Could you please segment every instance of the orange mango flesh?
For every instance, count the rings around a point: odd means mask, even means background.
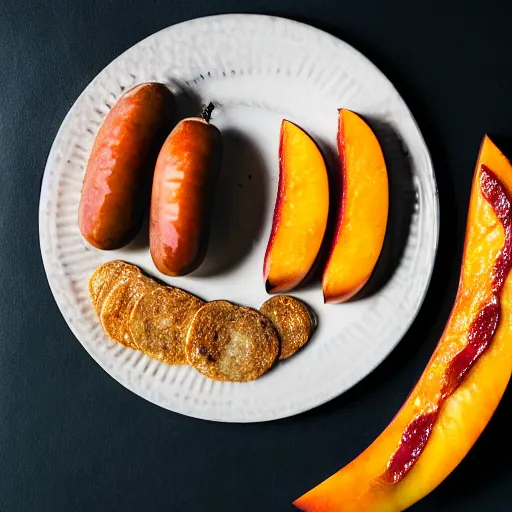
[[[482,195],[479,182],[481,164],[486,165],[496,176],[507,192],[512,198],[512,165],[486,135],[483,141],[475,172],[468,216],[465,247],[458,294],[445,330],[428,365],[406,402],[391,423],[372,445],[348,465],[294,502],[299,509],[308,512],[399,512],[409,507],[430,492],[446,478],[468,452],[489,421],[507,386],[512,370],[512,273],[507,276],[501,296],[501,319],[490,346],[470,370],[465,380],[443,404],[429,440],[417,461],[403,479],[395,484],[384,483],[378,478],[385,472],[388,463],[400,444],[402,433],[414,419],[432,410],[440,398],[443,373],[452,359],[466,344],[468,330],[473,320],[492,293],[493,267],[504,244],[504,231],[491,206]]]
[[[326,229],[329,209],[329,190],[327,170],[322,154],[313,140],[301,129],[291,122],[284,120],[281,127],[280,146],[280,176],[271,234],[265,257],[264,270],[267,291],[274,293],[288,291],[297,286],[308,274],[318,255]]]
[[[339,109],[338,150],[341,161],[342,185],[342,198],[337,220],[336,234],[328,262],[323,275],[323,288],[325,301],[333,303],[346,301],[358,292],[368,280],[378,260],[384,240],[388,215],[388,177],[384,158],[379,142],[370,128],[358,115],[348,110]]]

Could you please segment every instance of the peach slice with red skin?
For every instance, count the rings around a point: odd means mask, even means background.
[[[285,292],[294,288],[307,276],[316,260],[326,231],[329,208],[329,188],[327,170],[323,156],[315,143],[300,127],[284,119],[281,126],[279,154],[280,170],[278,192],[274,212],[271,234],[267,247],[264,264],[264,276],[266,288],[269,293]]]
[[[447,325],[432,357],[417,384],[403,406],[387,428],[363,453],[342,469],[293,503],[304,512],[399,512],[409,507],[430,492],[446,478],[465,456],[488,423],[508,384],[512,369],[512,276],[509,271],[512,264],[512,165],[486,135],[481,148],[475,172],[470,201],[465,244],[458,294]]]
[[[330,303],[344,302],[361,290],[371,275],[379,257],[383,245],[388,215],[388,179],[385,161],[379,142],[371,129],[362,118],[353,112],[345,109],[339,109],[338,150],[341,162],[342,196],[337,216],[335,237],[324,273],[322,284],[325,302]]]

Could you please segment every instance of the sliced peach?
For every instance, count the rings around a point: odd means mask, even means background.
[[[271,233],[266,252],[264,266],[264,277],[267,291],[271,293],[288,291],[294,288],[306,277],[317,258],[324,236],[327,224],[329,205],[329,190],[327,170],[322,154],[313,140],[298,126],[284,119],[281,126],[279,155],[280,159],[280,175]]]
[[[334,303],[346,301],[358,292],[368,280],[378,260],[382,247],[386,229],[388,213],[388,178],[383,154],[379,142],[370,128],[357,114],[345,109],[339,109],[338,150],[341,162],[342,188],[342,197],[338,211],[335,237],[323,277],[323,287],[325,302]]]
[[[297,500],[294,505],[306,512],[398,512],[409,507],[439,485],[461,461],[488,423],[507,386],[512,371],[512,276],[509,272],[512,264],[512,165],[486,135],[483,141],[475,172],[468,216],[465,246],[458,294],[445,330],[427,367],[404,405],[384,432],[362,454],[341,470]]]

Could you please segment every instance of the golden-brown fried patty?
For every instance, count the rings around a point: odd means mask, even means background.
[[[186,334],[191,321],[195,314],[204,302],[198,298],[178,288],[160,286],[150,292],[145,294],[140,298],[131,312],[129,323],[129,327],[132,338],[137,348],[149,356],[163,361],[169,364],[188,364],[185,350]]]
[[[264,374],[273,364],[277,357],[279,349],[279,341],[277,332],[270,321],[256,310],[236,305],[226,301],[212,301],[203,306],[195,315],[189,328],[187,336],[186,347],[188,360],[200,373],[214,380],[240,382],[253,380]]]
[[[260,308],[260,312],[270,319],[277,330],[281,341],[281,350],[279,358],[284,359],[292,355],[309,341],[314,328],[314,321],[308,309],[301,301],[290,296],[282,295],[278,295],[267,300]]]
[[[89,291],[93,305],[98,315],[100,314],[105,299],[119,281],[126,277],[141,274],[140,270],[135,266],[120,260],[113,260],[103,264],[96,269],[89,280]]]
[[[111,291],[107,297],[101,310],[100,318],[104,331],[110,338],[131,348],[136,348],[129,331],[129,319],[132,309],[140,298],[146,293],[154,289],[157,285],[154,281],[140,274],[141,275],[129,276],[121,280]]]

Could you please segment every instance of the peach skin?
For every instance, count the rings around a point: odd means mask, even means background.
[[[360,456],[322,483],[295,501],[296,507],[307,512],[399,512],[414,504],[440,484],[463,459],[489,421],[507,386],[512,370],[512,278],[509,273],[512,262],[512,165],[486,135],[481,148],[473,180],[459,288],[449,320],[433,355],[420,379],[403,406],[387,428]]]
[[[325,302],[330,303],[344,302],[361,290],[371,275],[379,257],[384,240],[388,214],[388,178],[383,154],[379,142],[370,128],[357,114],[345,109],[339,109],[338,150],[341,162],[342,196],[338,212],[334,240],[328,261],[324,271],[322,284]]]
[[[284,119],[281,126],[279,154],[280,172],[278,190],[270,238],[267,247],[264,264],[264,275],[266,290],[270,293],[285,292],[294,288],[307,276],[316,260],[326,231],[329,208],[329,188],[327,170],[323,156],[315,143],[300,127]]]

